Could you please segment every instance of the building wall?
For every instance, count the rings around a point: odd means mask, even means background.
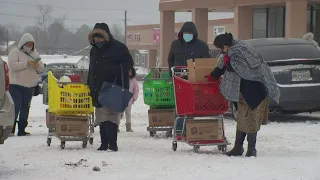
[[[140,49],[144,49],[148,50],[149,49],[153,49],[157,50],[160,48],[158,44],[154,44],[153,39],[153,33],[154,29],[160,28],[160,24],[153,24],[149,25],[145,25],[129,26],[127,28],[127,34],[133,36],[139,34],[141,39],[137,40],[130,40],[130,38],[127,38],[127,44],[130,50],[131,49],[135,49],[139,50]],[[213,43],[214,36],[213,34],[215,25],[216,26],[220,26],[224,27],[226,32],[230,32],[233,33],[233,27],[234,27],[233,23],[233,19],[232,18],[230,19],[226,19],[212,20],[208,21],[208,37],[207,41],[209,45]],[[175,26],[175,31],[178,33],[183,24],[181,23],[176,23]],[[174,36],[173,39],[174,41]]]

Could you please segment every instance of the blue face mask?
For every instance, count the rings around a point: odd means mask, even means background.
[[[95,42],[95,43],[98,48],[102,48],[105,44],[107,42],[103,41],[101,42]]]
[[[189,42],[193,40],[194,35],[192,34],[183,34],[183,39],[186,40],[184,41],[188,43]]]

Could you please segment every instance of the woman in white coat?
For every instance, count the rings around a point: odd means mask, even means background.
[[[42,73],[44,69],[44,65],[42,61],[35,60],[40,57],[35,48],[35,41],[32,35],[27,33],[22,36],[17,48],[13,49],[10,53],[8,57],[9,76],[10,80],[9,91],[12,97],[15,104],[15,119],[12,134],[16,133],[15,132],[15,127],[18,120],[18,136],[24,136],[31,134],[27,132],[25,130],[28,124],[29,110],[35,87],[38,85],[39,79],[39,73]]]

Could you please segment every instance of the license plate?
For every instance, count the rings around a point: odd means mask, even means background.
[[[310,70],[302,70],[298,71],[292,71],[292,81],[308,81],[312,80],[312,79],[311,75]]]

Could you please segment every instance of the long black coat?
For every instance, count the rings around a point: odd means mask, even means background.
[[[133,67],[133,60],[131,55],[126,45],[114,39],[113,38],[108,28],[101,31],[101,29],[95,30],[89,34],[89,39],[92,45],[92,48],[90,52],[90,63],[89,70],[88,83],[94,106],[97,107],[103,107],[99,104],[98,99],[99,93],[102,86],[103,82],[107,82],[111,83],[115,82],[116,85],[120,86],[124,85],[124,88],[129,89],[129,72]],[[106,35],[102,33],[107,33],[108,41],[102,48],[98,48],[94,43],[92,37],[92,35],[96,33],[100,33],[104,36]],[[122,83],[121,76],[121,65],[122,65],[124,73],[124,78],[123,76],[124,81]]]

